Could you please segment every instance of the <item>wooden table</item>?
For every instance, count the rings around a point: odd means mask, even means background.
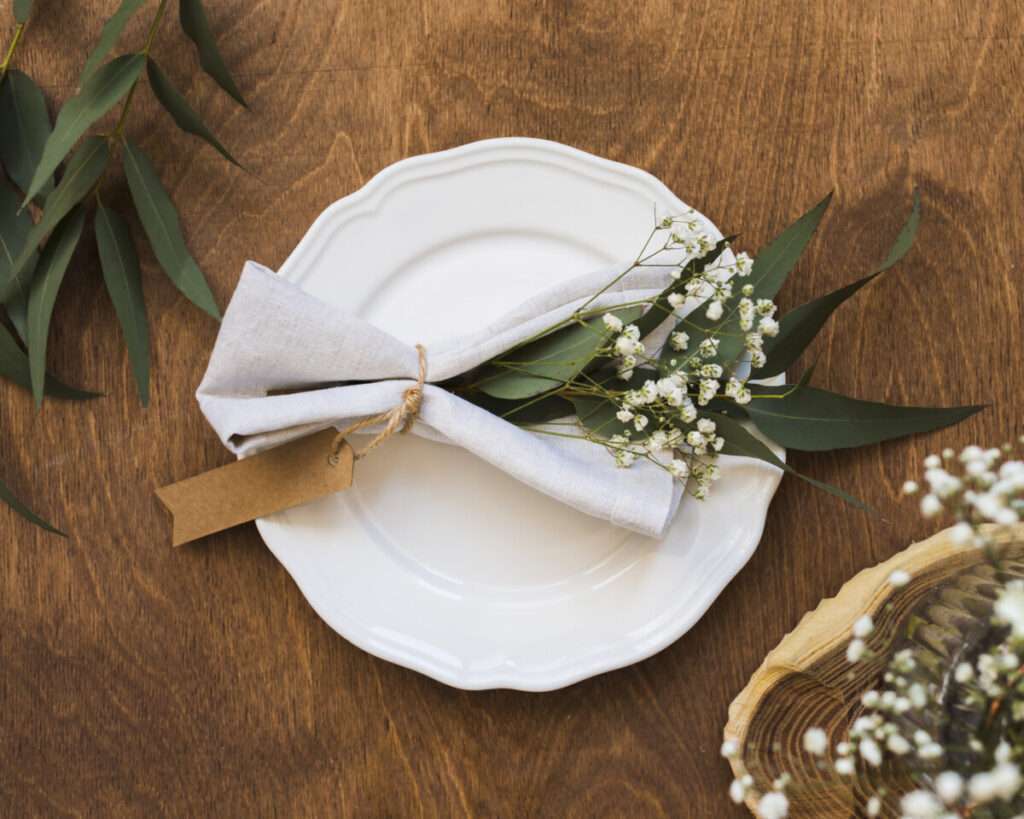
[[[992,403],[986,412],[950,432],[856,452],[792,458],[799,470],[846,487],[884,512],[885,520],[869,518],[793,480],[782,483],[757,554],[690,634],[647,662],[549,694],[459,692],[356,650],[321,622],[249,525],[175,552],[153,487],[229,461],[192,399],[218,328],[178,295],[144,250],[145,288],[154,341],[152,406],[141,409],[93,250],[79,255],[58,303],[49,363],[59,374],[107,393],[88,405],[49,402],[37,414],[27,394],[2,385],[2,477],[73,534],[66,540],[48,536],[1,509],[0,814],[7,816],[743,816],[727,799],[728,770],[717,755],[727,704],[765,654],[804,612],[854,573],[932,531],[896,491],[930,449],[976,441],[988,445],[1020,432],[1018,402],[1024,388],[1021,265],[1024,246],[1023,21],[1015,0],[620,2],[208,0],[210,17],[252,110],[243,111],[196,71],[193,51],[169,14],[154,53],[248,170],[231,168],[208,147],[183,136],[143,93],[128,131],[153,157],[182,214],[190,245],[224,306],[246,258],[278,266],[321,210],[397,159],[486,137],[524,134],[556,140],[651,171],[752,250],[832,188],[837,198],[821,232],[780,298],[787,307],[863,275],[884,253],[918,186],[925,206],[917,248],[886,280],[862,292],[816,343],[820,384],[860,396],[902,402]],[[38,14],[15,61],[57,102],[66,98],[114,0],[37,0]],[[143,11],[122,40],[137,48],[152,11]]]

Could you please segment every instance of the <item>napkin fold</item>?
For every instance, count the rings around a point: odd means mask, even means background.
[[[332,426],[341,429],[357,420],[389,410],[402,401],[404,391],[415,384],[418,371],[418,351],[368,322],[319,300],[261,265],[248,261],[225,315],[207,370],[196,394],[200,408],[226,447],[241,457]],[[624,267],[596,271],[565,281],[524,302],[480,331],[431,345],[427,350],[427,376],[420,410],[411,433],[463,448],[526,484],[578,510],[646,535],[660,536],[673,519],[683,487],[659,466],[641,459],[628,469],[617,468],[609,452],[593,442],[540,434],[516,426],[435,385],[475,367],[562,320],[618,275]],[[608,308],[652,295],[668,284],[669,268],[647,267],[631,271],[587,308]],[[651,350],[667,332],[667,325],[652,339]],[[402,446],[399,438],[386,445]]]

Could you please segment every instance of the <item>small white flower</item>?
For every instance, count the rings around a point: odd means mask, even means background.
[[[858,662],[864,655],[866,651],[866,645],[864,640],[858,638],[851,641],[847,647],[846,656],[848,662],[852,664]]]
[[[877,690],[869,690],[862,695],[861,700],[862,704],[867,708],[877,708],[881,700],[881,696]]]
[[[965,545],[972,541],[974,537],[974,532],[973,528],[969,523],[961,521],[953,526],[950,530],[950,538],[952,542],[958,545]]]
[[[843,756],[836,760],[834,767],[837,773],[842,776],[852,776],[855,772],[855,762],[852,756]]]
[[[960,774],[954,771],[944,771],[937,776],[935,780],[935,791],[941,800],[948,805],[952,804],[958,800],[963,793],[964,785],[963,779]]]
[[[1013,635],[1019,638],[1024,636],[1024,581],[1015,580],[1007,583],[997,598],[993,611],[998,618],[1010,625]]]
[[[877,796],[870,797],[865,806],[867,816],[873,819],[880,815],[882,807],[881,799]]]
[[[740,804],[744,801],[748,789],[744,782],[738,779],[732,781],[729,790],[729,795],[731,800],[736,804]]]
[[[735,758],[739,752],[739,747],[737,742],[731,739],[727,739],[722,743],[720,750],[720,755],[724,758],[728,759]]]
[[[678,331],[671,334],[670,339],[670,346],[677,351],[684,351],[687,349],[689,341],[689,337],[687,333],[680,331]]]
[[[723,306],[720,300],[712,300],[708,305],[706,312],[707,319],[711,321],[716,321],[720,320],[723,314]]]
[[[765,317],[760,320],[758,324],[758,330],[764,337],[774,337],[778,335],[779,329],[779,324],[774,318]]]
[[[689,474],[689,466],[685,461],[678,459],[673,459],[667,468],[670,473],[676,478],[682,480],[686,479]]]
[[[601,318],[606,328],[614,332],[618,333],[622,331],[624,326],[622,320],[618,317],[611,313],[607,313]]]
[[[924,459],[923,463],[926,469],[932,469],[941,467],[942,462],[939,456],[934,454],[930,454]]]
[[[902,587],[908,584],[912,578],[909,572],[899,569],[892,572],[887,580],[893,587]]]
[[[633,423],[635,429],[639,432],[643,431],[648,425],[649,421],[647,417],[643,415],[639,415],[634,418]]]
[[[890,734],[886,740],[886,748],[891,752],[897,755],[901,756],[909,753],[912,749],[910,742],[900,734]]]
[[[944,754],[944,750],[942,746],[935,742],[929,742],[919,747],[917,754],[918,757],[925,760],[941,758]]]
[[[936,495],[929,493],[922,497],[920,504],[920,510],[922,515],[926,518],[932,518],[939,514],[943,509],[941,501]]]
[[[676,309],[683,305],[686,297],[679,293],[672,292],[667,299],[670,305],[674,309]]]
[[[620,409],[616,414],[616,419],[623,423],[627,423],[634,418],[634,413],[627,409]]]
[[[937,819],[943,811],[943,806],[936,796],[927,790],[919,789],[905,794],[901,799],[900,808],[905,819]]]
[[[818,727],[811,727],[803,734],[803,747],[805,751],[813,755],[820,756],[824,754],[828,748],[828,737],[825,731]]]
[[[880,766],[883,758],[881,749],[873,739],[867,738],[860,742],[858,750],[862,758],[874,767]]]
[[[974,670],[970,663],[966,662],[962,662],[957,665],[954,674],[955,681],[961,684],[965,684],[971,681],[974,676]]]
[[[853,636],[859,638],[867,638],[874,630],[874,624],[871,616],[865,613],[855,622],[852,628]]]
[[[757,809],[757,813],[760,819],[784,819],[788,814],[789,803],[787,798],[783,793],[776,791],[772,791],[762,796],[758,803]]]
[[[706,435],[712,435],[716,430],[716,423],[710,419],[702,418],[697,422],[697,430]]]
[[[919,490],[919,486],[917,482],[911,480],[907,480],[902,486],[902,490],[903,494],[908,495],[915,494]]]

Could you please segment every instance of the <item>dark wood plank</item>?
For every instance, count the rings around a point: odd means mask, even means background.
[[[1019,397],[1024,389],[1021,267],[1024,242],[1022,17],[1015,1],[928,0],[649,2],[523,2],[207,0],[209,13],[252,109],[240,110],[195,69],[194,54],[171,18],[161,30],[156,55],[249,170],[229,168],[215,153],[180,135],[144,94],[128,130],[153,155],[181,212],[191,245],[224,305],[245,258],[279,265],[321,209],[401,157],[494,135],[529,135],[558,140],[650,170],[752,249],[832,187],[838,192],[832,214],[781,298],[790,305],[853,279],[883,255],[917,185],[926,207],[917,250],[893,275],[860,294],[816,344],[824,384],[861,396],[921,402],[991,402],[992,408],[952,432],[853,453],[793,457],[799,469],[849,489],[885,512],[886,522],[864,517],[797,483],[783,482],[757,555],[692,633],[645,663],[548,695],[456,692],[356,650],[321,623],[250,527],[211,538],[202,548],[174,551],[153,487],[228,460],[192,400],[217,328],[178,296],[143,253],[156,360],[152,407],[141,411],[94,256],[82,254],[59,300],[50,362],[57,371],[108,394],[89,406],[48,403],[38,415],[25,394],[2,384],[0,455],[4,477],[74,535],[67,541],[47,537],[1,509],[0,592],[0,811],[3,815],[456,816],[741,816],[727,801],[728,767],[716,757],[727,704],[772,645],[812,606],[855,572],[930,532],[895,489],[926,452],[942,444],[990,443],[1019,432]],[[39,79],[53,102],[65,99],[113,1],[37,0],[38,15],[15,62]],[[123,40],[138,45],[147,21],[140,16]],[[115,177],[108,194],[116,205],[126,202]]]

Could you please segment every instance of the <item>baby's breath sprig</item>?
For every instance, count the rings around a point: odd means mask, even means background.
[[[978,406],[942,409],[871,404],[808,386],[809,376],[795,383],[766,388],[758,379],[779,375],[810,342],[831,313],[861,285],[897,262],[910,249],[920,213],[916,195],[912,213],[883,265],[861,282],[802,306],[779,319],[775,297],[824,215],[828,197],[798,220],[753,259],[744,252],[733,253],[730,239],[717,239],[708,223],[692,209],[656,220],[636,258],[602,288],[584,300],[565,320],[540,332],[447,387],[468,400],[543,434],[582,438],[604,447],[619,468],[628,468],[640,461],[658,466],[685,483],[691,496],[703,500],[721,473],[716,461],[722,454],[755,457],[796,475],[750,427],[784,447],[817,451],[863,445],[954,423],[978,410]],[[665,272],[664,289],[649,297],[601,307],[595,303],[632,272],[648,266]],[[576,432],[553,427],[552,422],[574,413]],[[814,485],[857,503],[836,488],[812,480]],[[876,421],[884,407],[885,424]]]

